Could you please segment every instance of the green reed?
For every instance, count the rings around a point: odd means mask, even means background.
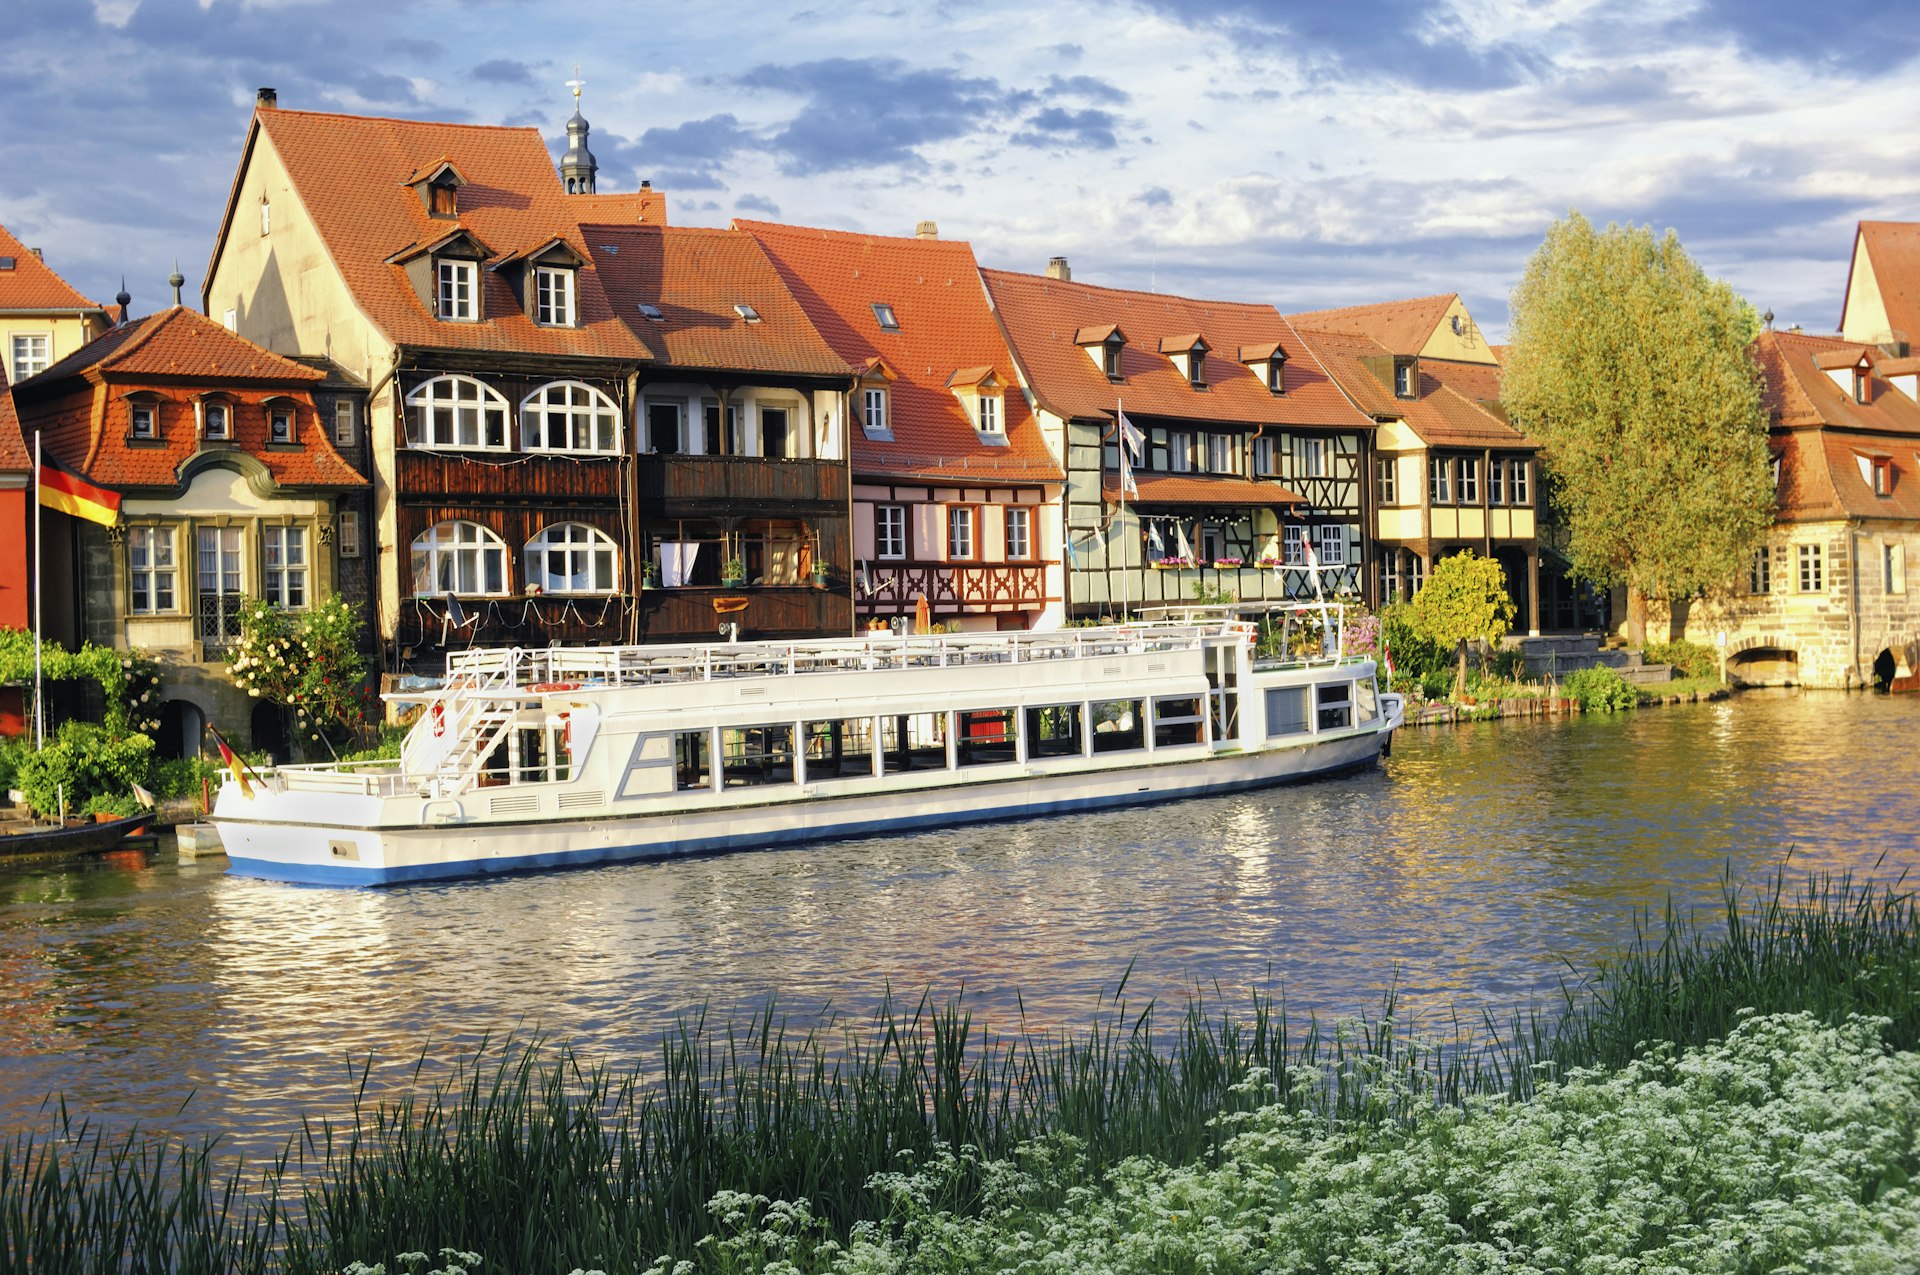
[[[1794,894],[1782,874],[1757,893],[1725,887],[1721,909],[1704,921],[1674,908],[1639,919],[1633,944],[1586,979],[1567,982],[1559,1009],[1424,1031],[1404,1017],[1390,988],[1375,1016],[1330,1024],[1290,1015],[1283,997],[1256,990],[1236,1013],[1200,989],[1167,1021],[1125,999],[1125,975],[1083,1028],[1038,1030],[1021,1015],[1005,1033],[978,1021],[965,999],[896,1001],[889,992],[868,1016],[820,1015],[799,1029],[772,1004],[751,1018],[714,1022],[704,1010],[682,1017],[645,1058],[622,1070],[535,1038],[482,1047],[444,1079],[375,1101],[362,1086],[348,1118],[308,1122],[274,1163],[221,1170],[215,1149],[131,1136],[110,1140],[56,1107],[49,1132],[0,1147],[0,1250],[10,1268],[38,1271],[324,1271],[447,1246],[486,1254],[486,1273],[640,1269],[661,1253],[691,1254],[712,1225],[705,1206],[721,1190],[807,1201],[837,1231],[886,1212],[874,1174],[921,1165],[943,1145],[978,1147],[974,1171],[954,1176],[938,1206],[963,1211],[978,1203],[979,1168],[1045,1136],[1076,1139],[1080,1178],[1052,1183],[1060,1201],[1130,1155],[1183,1164],[1212,1157],[1224,1135],[1222,1115],[1279,1102],[1331,1122],[1405,1121],[1417,1107],[1497,1094],[1524,1099],[1541,1077],[1631,1059],[1659,1040],[1687,1047],[1724,1036],[1745,1011],[1807,1010],[1832,1021],[1853,1013],[1887,1016],[1890,1045],[1920,1046],[1920,920],[1910,893],[1816,877]]]

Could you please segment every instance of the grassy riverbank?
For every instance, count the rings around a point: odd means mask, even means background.
[[[1551,1011],[1481,1025],[1478,1043],[1426,1044],[1387,1007],[1373,1022],[1301,1023],[1265,996],[1230,1011],[1195,999],[1170,1024],[1118,998],[1083,1032],[987,1031],[958,1003],[883,1004],[869,1018],[790,1033],[774,1010],[749,1023],[686,1022],[631,1073],[586,1063],[561,1048],[514,1042],[478,1057],[456,1080],[304,1132],[278,1163],[223,1176],[206,1149],[101,1139],[57,1109],[49,1133],[0,1148],[0,1253],[31,1270],[339,1270],[356,1261],[404,1270],[404,1253],[479,1253],[483,1272],[638,1271],[688,1261],[701,1270],[756,1270],[775,1257],[807,1270],[1177,1270],[1491,1268],[1502,1263],[1601,1270],[1773,1270],[1795,1245],[1868,1270],[1887,1245],[1920,1237],[1910,1191],[1920,1113],[1920,929],[1912,896],[1815,881],[1802,891],[1735,896],[1704,926],[1675,913],[1648,921],[1640,941]]]

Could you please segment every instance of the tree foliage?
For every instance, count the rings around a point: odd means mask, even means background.
[[[1465,642],[1482,639],[1495,644],[1509,632],[1516,610],[1507,589],[1504,570],[1496,559],[1479,557],[1469,550],[1437,560],[1409,608],[1408,617],[1415,634],[1443,649],[1458,649],[1459,661],[1456,692],[1464,691],[1466,676]]]
[[[1551,227],[1512,297],[1510,343],[1503,365],[1502,400],[1514,424],[1542,443],[1548,491],[1568,535],[1567,552],[1575,574],[1603,585],[1624,585],[1641,597],[1685,598],[1728,579],[1745,563],[1771,519],[1774,501],[1760,375],[1747,350],[1755,320],[1750,307],[1726,283],[1708,279],[1670,231],[1657,239],[1650,227],[1610,225],[1600,232],[1576,212]]]
[[[104,725],[116,736],[135,731],[151,731],[157,728],[159,671],[152,660],[139,650],[119,651],[84,641],[78,651],[70,651],[56,642],[42,641],[40,652],[41,675],[44,681],[92,680],[101,687]],[[0,683],[32,685],[35,655],[33,634],[28,630],[0,629]]]
[[[365,723],[372,701],[365,658],[360,649],[362,621],[345,599],[336,595],[303,612],[289,612],[263,599],[246,598],[240,610],[241,636],[229,654],[228,669],[236,684],[250,695],[293,710],[296,745],[319,744]]]

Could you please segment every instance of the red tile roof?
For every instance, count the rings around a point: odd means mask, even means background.
[[[822,338],[755,238],[739,230],[627,225],[583,225],[581,230],[608,299],[618,316],[652,348],[660,362],[676,367],[775,372],[848,378],[853,370]],[[742,303],[752,306],[760,321],[750,323],[733,308]],[[657,307],[662,319],[650,320],[638,309],[643,303]]]
[[[1130,416],[1208,422],[1365,428],[1372,423],[1349,403],[1277,310],[1270,306],[1200,300],[1093,286],[1036,275],[986,270],[983,277],[1039,402],[1063,418],[1110,419],[1121,401]],[[1117,324],[1129,338],[1120,356],[1124,382],[1114,383],[1076,341],[1077,334]],[[1235,357],[1243,347],[1277,343],[1286,348],[1285,394],[1272,394],[1262,377]],[[1197,335],[1211,347],[1204,362],[1206,389],[1196,389],[1161,349],[1178,348]]]
[[[537,326],[524,311],[501,272],[482,270],[482,318],[479,322],[441,321],[392,257],[442,238],[455,228],[468,232],[498,255],[525,251],[558,236],[587,258],[580,222],[637,221],[641,212],[659,203],[658,194],[567,196],[540,134],[534,129],[452,124],[272,109],[255,112],[254,129],[269,140],[290,173],[296,192],[360,307],[390,340],[415,347],[473,349],[640,361],[652,352],[614,313],[594,269],[581,269],[577,289],[578,327]],[[454,162],[465,179],[457,194],[458,221],[432,218],[405,178],[445,158]],[[238,176],[221,238],[232,231]]]
[[[1538,445],[1511,427],[1490,405],[1498,400],[1498,367],[1421,358],[1418,398],[1402,399],[1393,394],[1367,362],[1391,370],[1393,351],[1368,337],[1301,328],[1302,339],[1363,410],[1378,418],[1400,418],[1428,445],[1533,448]]]
[[[1457,293],[1448,293],[1425,297],[1299,313],[1288,316],[1296,327],[1370,338],[1394,354],[1416,355],[1423,349],[1457,298]]]
[[[1057,482],[1064,479],[1019,388],[1013,357],[989,307],[970,245],[962,241],[884,237],[738,220],[734,225],[757,238],[821,335],[843,360],[858,368],[878,356],[895,375],[889,389],[893,442],[875,440],[856,427],[850,430],[855,474],[917,478],[948,478],[969,482]],[[983,441],[948,382],[957,371],[991,367],[1003,387],[1005,446]],[[899,330],[882,330],[872,308],[876,302],[891,306]]]
[[[1138,495],[1128,494],[1128,501],[1143,504],[1169,504],[1227,506],[1270,506],[1307,505],[1302,497],[1277,483],[1224,475],[1167,474],[1134,471]],[[1119,500],[1120,480],[1117,474],[1103,475],[1103,493],[1110,504]]]
[[[1920,346],[1920,222],[1861,221],[1858,226],[1858,236],[1864,243],[1894,337]]]
[[[1772,445],[1782,460],[1777,512],[1784,521],[1803,521],[1850,517],[1865,518],[1920,519],[1920,404],[1881,378],[1911,361],[1885,358],[1876,347],[1837,338],[1769,331],[1758,336],[1750,347],[1765,381],[1763,396],[1773,428]],[[1849,389],[1835,383],[1821,365],[1831,364],[1844,372],[1865,356],[1873,365],[1868,404],[1857,403]],[[1875,495],[1858,462],[1860,457],[1884,457],[1892,461],[1893,483],[1889,496]]]
[[[8,380],[4,360],[0,360],[0,472],[32,473],[31,454],[25,443]]]
[[[77,291],[11,234],[4,226],[0,226],[0,258],[11,258],[14,263],[12,269],[0,269],[0,313],[11,311],[101,311],[102,307]]]
[[[325,374],[256,346],[192,310],[178,306],[115,328],[25,384],[22,404],[30,421],[45,413],[46,451],[94,481],[116,488],[177,486],[182,467],[203,449],[191,428],[164,428],[161,445],[129,441],[119,399],[130,390],[153,388],[169,395],[190,396],[214,389],[232,393],[243,405],[233,413],[232,450],[247,453],[262,463],[277,484],[290,487],[349,488],[366,486],[368,481],[339,455],[313,409],[310,393]],[[306,409],[296,422],[298,447],[268,447],[266,413],[256,404],[276,394],[287,396]],[[94,404],[85,414],[57,409],[90,392]]]

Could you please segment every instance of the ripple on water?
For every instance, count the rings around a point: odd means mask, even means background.
[[[0,1056],[0,1134],[41,1125],[43,1096],[62,1090],[74,1110],[190,1131],[224,1130],[249,1147],[277,1146],[304,1112],[342,1111],[360,1060],[376,1058],[375,1086],[400,1081],[415,1058],[460,1058],[483,1040],[541,1031],[624,1061],[650,1055],[675,1016],[708,1004],[715,1015],[753,1013],[771,997],[803,1024],[827,1010],[869,1015],[888,986],[899,1000],[960,992],[991,1024],[1082,1027],[1128,969],[1128,1001],[1178,1004],[1196,987],[1237,1007],[1251,986],[1282,987],[1294,1011],[1336,1015],[1374,1010],[1390,985],[1410,1009],[1504,1012],[1552,993],[1567,960],[1580,967],[1629,936],[1635,909],[1716,899],[1723,871],[1745,882],[1768,876],[1791,847],[1795,869],[1895,874],[1919,861],[1920,794],[1909,781],[1920,700],[1752,692],[1736,701],[1566,722],[1516,721],[1403,734],[1381,770],[1319,784],[1166,806],[688,861],[379,891],[320,891],[231,878],[206,866],[97,864],[0,867]]]

